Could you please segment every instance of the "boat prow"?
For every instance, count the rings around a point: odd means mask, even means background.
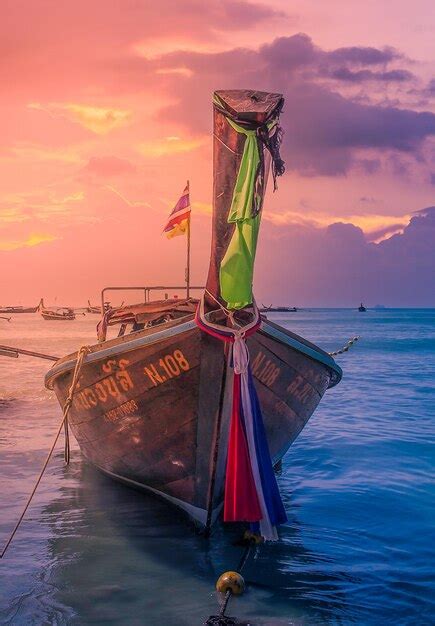
[[[70,321],[75,320],[76,315],[75,314],[74,309],[66,307],[67,308],[59,308],[53,309],[41,308],[40,311],[41,315],[45,320],[50,321]]]
[[[217,461],[212,512],[208,500],[213,466],[212,451],[217,438],[224,444],[229,434],[231,375],[219,381],[213,380],[210,368],[216,368],[216,362],[200,358],[206,350],[216,350],[216,339],[201,334],[191,313],[176,319],[91,346],[82,366],[79,387],[75,395],[70,414],[70,425],[85,457],[103,472],[133,487],[146,490],[164,498],[184,511],[200,525],[205,525],[209,514],[214,522],[222,507],[225,466],[225,445],[220,446],[221,453]],[[261,405],[270,450],[274,464],[280,460],[309,419],[327,388],[335,385],[341,379],[341,370],[329,355],[303,339],[271,322],[264,320],[260,331],[249,339],[252,369]],[[72,354],[57,361],[46,375],[46,385],[54,390],[61,404],[66,400],[77,355]],[[213,415],[219,403],[221,395],[222,415],[220,430],[216,431]],[[222,364],[226,356],[221,348]]]
[[[143,288],[145,303],[105,311],[104,299],[106,288],[102,293],[103,316],[97,330],[99,342],[80,354],[80,371],[75,373],[74,382],[78,380],[68,419],[73,432],[85,457],[103,472],[131,486],[147,490],[170,501],[208,531],[223,509],[226,521],[258,522],[263,538],[277,539],[276,525],[286,519],[273,470],[312,415],[326,390],[340,382],[341,370],[329,354],[291,332],[261,317],[252,294],[254,260],[270,155],[274,179],[285,171],[279,150],[282,133],[278,122],[284,101],[282,95],[248,90],[217,91],[214,95],[214,190],[211,258],[206,286],[201,302],[189,298],[189,270],[185,300],[177,298],[148,302],[150,291],[174,289],[165,287]],[[60,359],[47,374],[46,385],[54,390],[63,407],[69,394],[78,358],[78,353]],[[118,338],[107,340],[107,331],[115,325],[119,328]]]

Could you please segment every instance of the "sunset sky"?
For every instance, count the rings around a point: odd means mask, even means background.
[[[282,92],[287,100],[281,122],[285,131],[283,151],[287,169],[276,193],[267,193],[257,261],[255,291],[260,302],[305,306],[355,306],[361,301],[396,306],[435,306],[435,70],[435,13],[432,0],[330,1],[160,0],[74,0],[3,0],[0,4],[0,173],[0,304],[34,304],[43,295],[47,304],[85,304],[88,298],[95,301],[104,285],[183,283],[185,238],[167,240],[160,235],[168,215],[189,178],[192,203],[193,282],[204,282],[209,260],[212,175],[211,96],[214,89],[245,88]]]

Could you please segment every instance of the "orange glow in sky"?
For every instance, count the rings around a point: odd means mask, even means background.
[[[294,2],[233,0],[137,2],[59,2],[54,10],[49,2],[3,3],[0,9],[0,57],[2,96],[0,103],[0,304],[31,304],[40,297],[79,305],[96,298],[105,284],[147,284],[183,282],[185,239],[168,240],[160,235],[166,219],[189,178],[192,203],[192,280],[203,283],[208,269],[212,182],[211,91],[224,88],[251,88],[283,92],[287,100],[282,120],[285,133],[283,153],[288,167],[276,194],[268,193],[259,250],[255,290],[268,301],[292,304],[343,304],[366,297],[383,297],[379,274],[391,286],[390,303],[411,304],[413,296],[389,272],[404,273],[408,266],[418,266],[422,290],[416,301],[427,305],[423,284],[435,276],[435,257],[428,242],[435,233],[432,213],[415,213],[434,205],[435,174],[434,55],[433,37],[435,17],[431,1],[385,3],[300,0]],[[337,290],[326,290],[326,265],[344,268],[353,249],[360,266],[337,272]]]

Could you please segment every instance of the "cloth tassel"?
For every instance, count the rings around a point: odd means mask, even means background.
[[[239,521],[254,522],[261,518],[262,513],[258,499],[256,487],[252,473],[251,465],[246,437],[240,414],[240,375],[235,374],[233,385],[233,401],[227,461],[224,507],[224,521],[229,522]]]
[[[259,403],[249,365],[249,353],[244,338],[239,335],[235,337],[231,358],[234,371],[233,406],[227,464],[224,515],[224,521],[246,521],[257,522],[261,535],[267,540],[276,540],[278,536],[276,526],[288,520],[281,500],[271,460]],[[235,502],[237,497],[238,502],[236,507]],[[253,520],[254,512],[256,516]]]
[[[288,521],[280,495],[272,463],[259,402],[249,364],[249,351],[245,339],[258,330],[261,322],[258,310],[254,305],[255,315],[253,321],[243,329],[223,327],[208,321],[204,312],[204,300],[202,300],[196,314],[196,322],[199,328],[210,335],[230,344],[229,365],[234,370],[232,407],[226,469],[224,503],[224,522],[249,522],[254,532],[260,532],[265,540],[274,540],[278,538],[277,525]]]
[[[252,410],[252,419],[257,460],[259,468],[264,499],[270,522],[274,527],[287,522],[287,515],[280,494],[270,454],[265,430],[260,406],[253,379],[252,372],[249,370],[247,377]]]

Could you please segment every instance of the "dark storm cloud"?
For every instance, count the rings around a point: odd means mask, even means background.
[[[248,86],[259,89],[283,92],[286,100],[282,122],[287,135],[284,148],[288,168],[296,170],[305,175],[344,175],[354,164],[364,167],[363,161],[355,158],[355,150],[362,148],[382,151],[389,150],[409,153],[416,156],[424,140],[435,133],[435,114],[387,105],[361,103],[341,94],[329,84],[323,84],[321,77],[338,70],[333,65],[346,60],[353,65],[365,62],[372,66],[400,58],[399,54],[392,49],[356,48],[343,48],[327,53],[316,47],[307,35],[300,34],[289,37],[282,37],[255,50],[236,49],[222,53],[206,54],[191,52],[181,52],[161,57],[157,62],[160,67],[184,67],[192,72],[190,77],[173,77],[169,78],[171,90],[181,92],[179,102],[161,111],[161,118],[190,126],[192,130],[206,132],[210,124],[208,109],[211,92],[218,86],[224,89]],[[339,76],[341,82],[346,78],[353,81],[405,82],[413,78],[408,70],[384,68],[381,72],[363,68],[355,72],[348,70]],[[367,159],[367,173],[373,173],[380,168],[380,159]]]
[[[396,59],[400,59],[403,55],[393,48],[387,47],[380,49],[372,47],[362,47],[354,46],[352,47],[343,47],[327,53],[330,60],[339,64],[345,63],[367,65],[378,65],[388,63]]]
[[[380,159],[354,159],[354,165],[361,168],[366,174],[373,174],[377,172],[381,169],[381,163]]]
[[[293,36],[277,38],[269,44],[263,45],[260,50],[261,56],[267,59],[277,67],[281,67],[287,71],[309,65],[317,66],[323,69],[348,66],[368,66],[385,65],[393,61],[403,58],[399,52],[392,48],[379,49],[371,47],[345,47],[330,51],[325,51],[315,45],[310,37],[302,32]]]
[[[381,159],[355,159],[355,149],[366,148],[382,152],[387,150],[407,153],[414,158],[426,137],[435,134],[435,115],[388,107],[361,105],[321,88],[312,88],[307,92],[301,93],[290,103],[290,95],[287,95],[287,106],[285,114],[285,124],[288,129],[286,140],[285,151],[290,167],[308,175],[324,174],[329,175],[345,174],[351,166],[359,166],[369,175],[381,170]],[[408,166],[394,153],[388,160],[394,166],[393,171],[400,177]]]
[[[337,80],[353,83],[361,83],[370,81],[383,82],[404,82],[412,80],[414,77],[412,73],[406,70],[400,70],[400,69],[381,72],[375,72],[371,70],[367,70],[352,71],[346,67],[341,67],[330,72],[328,76]]]
[[[426,89],[426,91],[427,95],[431,96],[435,96],[435,79],[432,79],[429,83]]]
[[[269,224],[264,227],[263,236],[266,241],[260,252],[257,264],[257,283],[263,288],[258,294],[261,298],[270,300],[278,292],[282,300],[302,306],[329,305],[357,306],[361,300],[372,306],[378,302],[390,306],[435,306],[435,300],[435,207],[430,207],[415,214],[403,231],[377,244],[367,242],[361,229],[351,224],[335,223],[324,229],[295,226],[288,226],[285,231]],[[274,272],[277,258],[286,272]],[[316,284],[315,292],[308,292],[306,287]],[[270,255],[270,249],[274,249],[274,254]]]
[[[314,45],[310,37],[304,34],[299,34],[289,37],[282,37],[275,39],[272,43],[263,45],[259,50],[258,55],[262,61],[265,61],[268,66],[275,68],[275,71],[283,71],[288,74],[295,70],[309,65],[313,66],[319,61],[322,56],[322,51],[318,47]]]

